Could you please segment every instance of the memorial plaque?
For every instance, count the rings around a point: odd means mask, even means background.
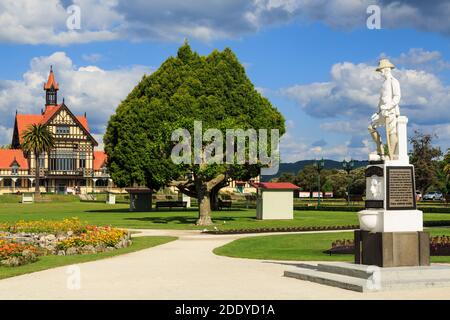
[[[416,209],[415,187],[414,182],[414,175],[413,168],[409,166],[403,167],[387,167],[387,177],[386,181],[387,185],[387,210],[412,210]]]

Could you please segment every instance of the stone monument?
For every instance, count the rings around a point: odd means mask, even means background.
[[[376,70],[382,74],[384,79],[378,106],[378,112],[373,115],[368,129],[376,145],[376,152],[369,154],[369,164],[365,170],[366,182],[366,193],[365,210],[358,212],[361,230],[355,231],[355,263],[385,267],[429,265],[429,234],[423,231],[423,213],[417,209],[415,188],[414,167],[410,164],[407,149],[407,128],[408,118],[401,115],[399,105],[401,97],[400,82],[392,76],[391,70],[395,66],[387,59],[381,59]],[[385,127],[388,154],[384,153],[385,148],[380,133],[377,129]]]
[[[355,230],[355,263],[334,262],[330,263],[313,263],[292,267],[284,272],[284,276],[361,292],[422,288],[450,286],[450,267],[442,265],[430,265],[430,251],[429,234],[423,231],[423,214],[416,207],[414,168],[409,162],[407,151],[407,117],[401,115],[399,106],[401,94],[399,81],[390,74],[395,65],[382,58],[377,69],[385,78],[380,97],[377,113],[372,116],[369,131],[376,144],[377,151],[369,155],[369,164],[366,169],[366,193],[365,210],[359,211],[360,230]],[[387,154],[378,130],[383,127],[386,131]]]

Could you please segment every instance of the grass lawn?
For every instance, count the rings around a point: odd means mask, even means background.
[[[257,259],[284,260],[307,261],[353,261],[353,255],[349,254],[332,255],[324,254],[323,251],[330,249],[333,241],[340,239],[353,239],[353,233],[349,232],[339,232],[337,233],[294,234],[267,236],[258,236],[239,239],[221,247],[214,249],[215,254],[224,256],[233,257]],[[443,235],[450,235],[450,228],[428,228],[432,236]],[[442,256],[436,257],[434,256],[430,258],[432,262],[445,262],[450,263],[450,256]]]
[[[59,202],[52,202],[28,204],[12,203],[0,203],[0,222],[14,222],[20,220],[38,220],[45,219],[58,220],[66,218],[77,217],[91,224],[100,225],[110,225],[118,227],[150,229],[204,229],[195,225],[198,216],[197,209],[171,211],[163,209],[159,211],[145,212],[129,212],[126,204],[109,205],[102,203],[97,203],[73,201]],[[255,209],[238,209],[226,210],[213,212],[213,220],[218,229],[231,229],[273,227],[320,226],[351,225],[358,224],[357,214],[353,212],[327,211],[296,211],[293,220],[284,220],[264,221],[256,220],[256,214]],[[450,214],[431,213],[423,215],[425,220],[450,220]]]
[[[147,236],[143,237],[136,237],[132,238],[133,243],[130,247],[118,249],[113,251],[96,254],[77,255],[69,256],[58,256],[52,255],[39,257],[39,261],[21,266],[15,267],[10,267],[0,266],[0,279],[11,277],[43,270],[62,266],[87,262],[111,257],[123,254],[129,253],[148,248],[163,244],[177,239],[176,237],[160,236]]]

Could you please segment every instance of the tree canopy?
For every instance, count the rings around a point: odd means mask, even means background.
[[[104,139],[110,173],[113,179],[119,186],[145,185],[155,190],[176,180],[184,182],[177,185],[184,192],[198,197],[200,210],[199,224],[210,224],[210,202],[209,198],[214,188],[221,185],[229,178],[247,179],[258,175],[260,165],[246,163],[238,165],[224,164],[187,164],[177,165],[172,162],[170,155],[175,143],[171,141],[171,134],[175,129],[186,128],[193,136],[194,128],[194,121],[202,121],[203,132],[210,128],[219,129],[225,137],[226,129],[279,129],[281,135],[285,132],[284,118],[271,103],[256,90],[246,74],[244,68],[230,49],[222,51],[215,50],[207,56],[201,56],[193,52],[187,42],[179,48],[177,56],[168,58],[157,71],[143,78],[120,105],[109,121]]]

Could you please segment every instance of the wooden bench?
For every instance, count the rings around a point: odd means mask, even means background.
[[[231,208],[232,204],[232,201],[230,200],[223,200],[219,199],[218,204],[218,209],[221,210],[223,208]]]
[[[163,208],[171,208],[169,209],[176,208],[182,208],[186,209],[187,207],[187,202],[185,201],[160,201],[156,202],[156,209]]]
[[[32,193],[22,193],[22,201],[20,202],[25,203],[33,203],[34,201],[34,194]]]

